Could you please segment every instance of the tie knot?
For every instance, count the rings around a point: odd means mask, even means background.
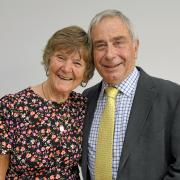
[[[117,95],[119,90],[117,88],[113,87],[110,87],[110,86],[106,88],[105,91],[108,97],[116,98]]]

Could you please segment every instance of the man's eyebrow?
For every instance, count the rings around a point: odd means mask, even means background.
[[[118,37],[114,37],[110,40],[112,41],[117,40],[123,40],[127,39],[123,36],[116,36]]]
[[[96,40],[92,42],[94,43],[92,44],[104,43],[106,42],[103,40]]]
[[[111,38],[110,42],[111,40],[111,42],[114,41],[119,40],[123,40],[127,39],[123,36],[119,36]],[[94,43],[93,44],[105,43],[107,41],[103,40],[96,40],[92,42]]]

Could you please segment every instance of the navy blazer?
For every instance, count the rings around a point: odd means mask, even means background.
[[[138,82],[136,91],[130,114],[124,142],[117,175],[117,180],[180,180],[180,86],[172,82],[149,76],[141,68],[137,67],[140,72],[140,76]],[[84,127],[83,147],[82,166],[82,172],[84,180],[90,179],[88,167],[88,142],[89,134],[97,102],[101,88],[101,83],[100,83],[84,91],[83,94],[88,97],[88,109]]]

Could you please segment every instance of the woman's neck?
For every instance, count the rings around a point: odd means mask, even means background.
[[[68,99],[68,95],[67,94],[63,94],[60,92],[56,91],[48,80],[44,82],[41,84],[41,86],[42,94],[45,99],[54,101],[60,103],[61,103],[67,100]]]

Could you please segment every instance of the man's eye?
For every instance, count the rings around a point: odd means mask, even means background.
[[[107,46],[104,44],[97,44],[93,46],[95,47],[94,48],[98,50],[102,50]]]
[[[122,44],[122,41],[116,41],[115,44]]]
[[[114,46],[119,47],[120,47],[124,46],[125,42],[126,41],[116,41],[115,43],[114,41]]]

